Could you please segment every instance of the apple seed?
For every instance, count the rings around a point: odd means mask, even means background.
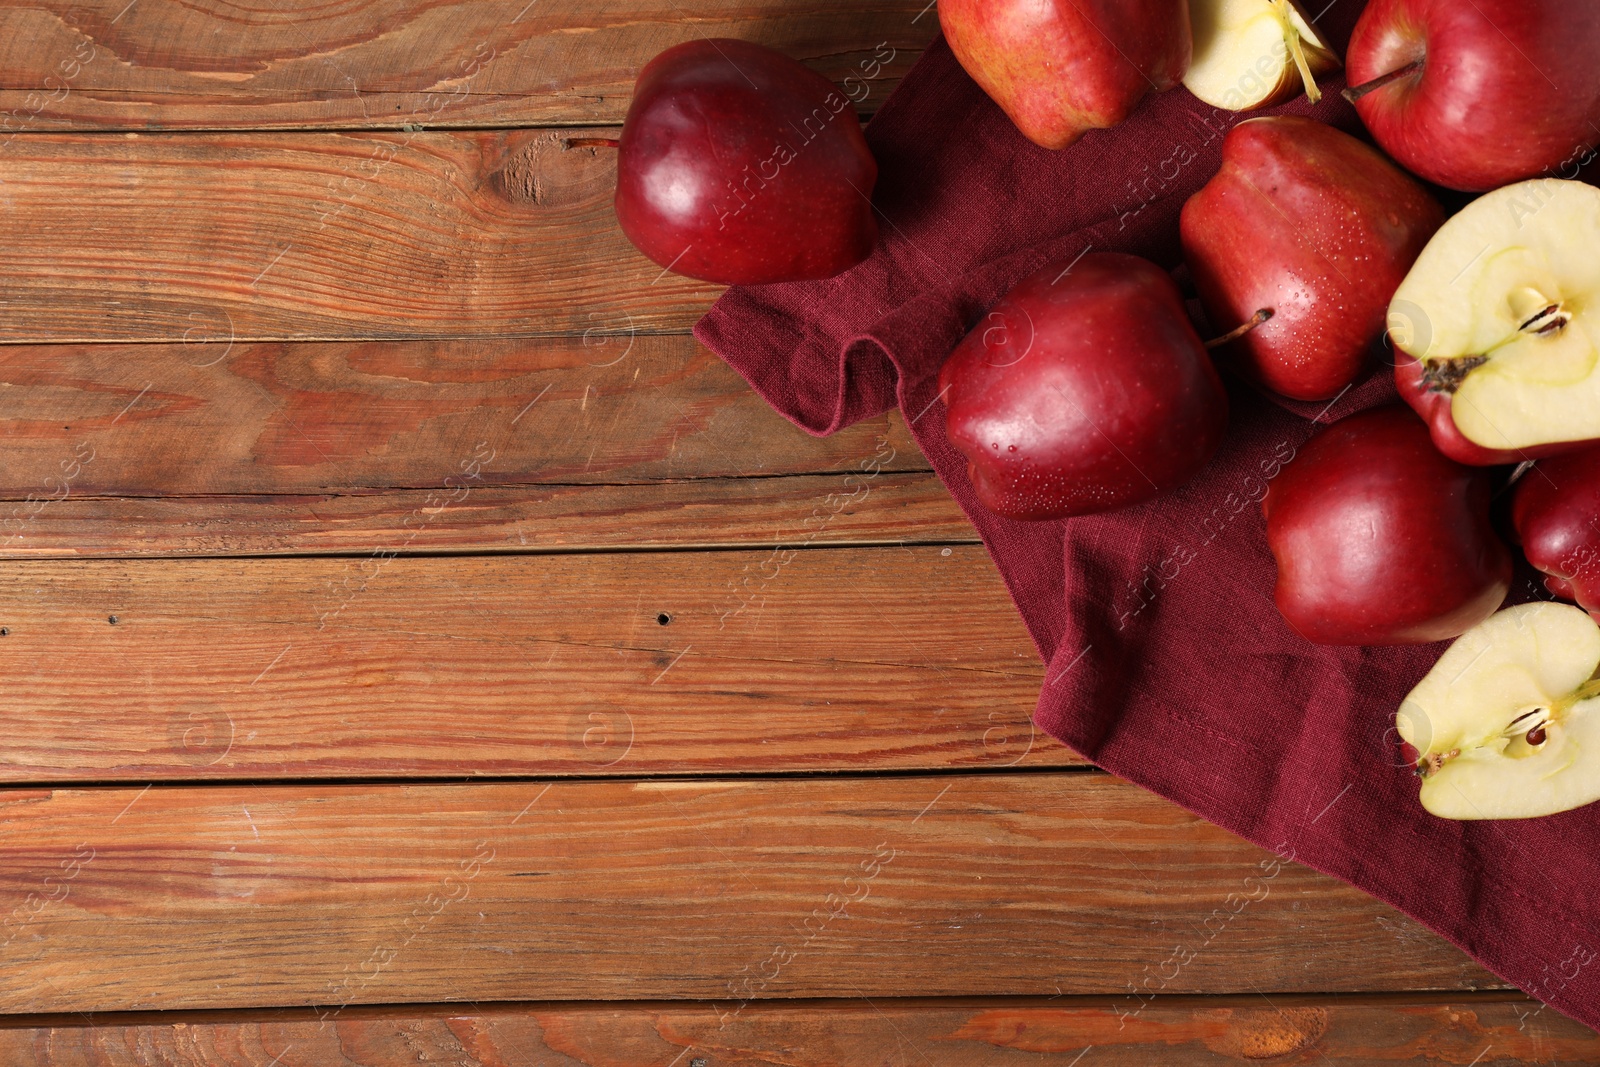
[[[1519,332],[1538,335],[1548,335],[1560,332],[1571,322],[1572,314],[1561,309],[1561,304],[1551,304],[1521,324]]]

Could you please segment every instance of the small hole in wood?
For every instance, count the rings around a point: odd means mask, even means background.
[[[108,618],[108,622],[112,625],[116,625],[119,620],[118,616],[114,615],[110,615]]]
[[[668,625],[672,620],[671,616],[666,613],[660,613],[657,617],[658,624],[664,626]]]
[[[4,627],[0,627],[0,636],[7,636],[9,633],[9,629]]]

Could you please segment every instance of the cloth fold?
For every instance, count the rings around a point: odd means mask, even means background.
[[[695,329],[700,340],[730,363],[775,408],[810,433],[825,434],[898,405],[925,455],[979,530],[1048,668],[1035,717],[1038,725],[1098,765],[1268,849],[1349,882],[1417,918],[1507,980],[1592,1028],[1600,1024],[1600,806],[1522,823],[1452,823],[1427,815],[1393,733],[1394,711],[1444,648],[1328,648],[1308,644],[1285,625],[1272,602],[1275,573],[1258,504],[1268,484],[1320,425],[1396,397],[1380,350],[1371,374],[1330,405],[1280,402],[1230,378],[1231,422],[1224,448],[1199,477],[1176,492],[1122,512],[1051,523],[1018,523],[991,515],[976,502],[962,457],[946,440],[935,375],[956,342],[1019,280],[1050,263],[1064,263],[1091,249],[1141,254],[1182,275],[1177,221],[1183,202],[1216,172],[1225,130],[1244,118],[1205,106],[1181,89],[1147,101],[1129,121],[1056,154],[1027,143],[937,41],[867,128],[882,176],[875,196],[884,238],[870,260],[830,281],[729,290]],[[1318,106],[1301,99],[1275,112],[1307,114],[1364,137],[1359,122],[1332,84]],[[1342,52],[1361,4],[1344,0],[1319,25]],[[1536,577],[1524,569],[1515,596],[1539,596]]]

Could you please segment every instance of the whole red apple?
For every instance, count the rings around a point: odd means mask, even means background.
[[[1354,30],[1347,54],[1348,75],[1358,112],[1381,146],[1405,167],[1429,181],[1461,191],[1485,191],[1574,164],[1600,140],[1600,3],[1580,0],[1370,0]],[[1394,81],[1379,85],[1378,79],[1403,71]]]
[[[1031,141],[1051,150],[1067,147],[1090,129],[1111,127],[1123,121],[1149,92],[1163,92],[1179,84],[1190,65],[1192,40],[1187,0],[941,0],[937,9],[946,40],[963,67]]]
[[[1545,583],[1553,594],[1574,601],[1590,612],[1600,612],[1600,446],[1594,446],[1541,461],[1523,476],[1515,489],[1512,512],[1513,524],[1529,562],[1546,575]]]
[[[1493,614],[1508,593],[1512,576],[1512,555],[1490,526],[1489,510],[1492,488],[1487,472],[1455,463],[1434,449],[1426,427],[1409,409],[1393,405],[1346,418],[1311,439],[1269,487],[1263,502],[1268,544],[1279,566],[1275,600],[1287,623],[1310,642],[1337,645],[1421,644],[1458,637]]]
[[[1227,419],[1227,397],[1205,348],[1186,315],[1180,293],[1168,275],[1151,262],[1124,254],[1096,253],[1049,267],[1019,284],[966,337],[943,366],[939,381],[946,402],[948,439],[969,459],[969,473],[980,501],[992,511],[1017,520],[1045,520],[1105,511],[1142,501],[1186,482],[1207,463],[1221,442]]]
[[[1234,127],[1224,139],[1222,169],[1182,208],[1181,233],[1186,259],[1213,324],[1223,332],[1249,322],[1259,311],[1271,311],[1271,318],[1225,347],[1243,372],[1279,394],[1301,400],[1329,400],[1354,381],[1365,367],[1372,342],[1383,332],[1390,300],[1428,240],[1444,221],[1442,209],[1421,186],[1367,145],[1334,128],[1303,117],[1281,116],[1249,120]]]
[[[760,284],[831,277],[865,259],[879,234],[870,200],[878,172],[850,100],[823,77],[776,51],[745,41],[720,39],[691,41],[660,53],[641,71],[620,138],[615,209],[623,231],[639,250],[663,267],[682,275],[725,284]]]

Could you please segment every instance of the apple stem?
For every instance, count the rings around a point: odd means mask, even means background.
[[[1507,483],[1507,487],[1514,485],[1528,473],[1535,465],[1535,460],[1525,460],[1517,465],[1510,476]]]
[[[1419,58],[1411,63],[1373,80],[1356,87],[1347,88],[1342,94],[1346,100],[1353,104],[1363,97],[1392,83],[1422,70],[1424,65],[1424,58]]]
[[[1285,30],[1286,42],[1294,62],[1303,81],[1308,101],[1313,104],[1320,102],[1322,95],[1306,57],[1299,32],[1295,29],[1292,21],[1289,0],[1272,0]]]
[[[620,147],[620,140],[612,138],[572,138],[565,141],[565,149],[570,150],[576,148],[605,148],[616,149]]]
[[[1206,349],[1215,349],[1243,337],[1272,318],[1274,314],[1273,309],[1261,309],[1256,312],[1252,319],[1230,332],[1205,343]]]

